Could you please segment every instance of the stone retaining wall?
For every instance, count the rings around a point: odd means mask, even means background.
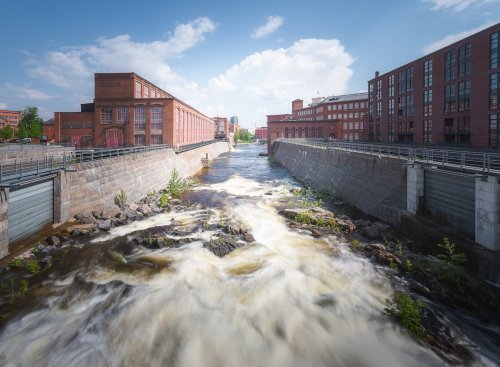
[[[56,221],[63,222],[80,212],[103,209],[114,205],[114,198],[121,189],[125,190],[129,202],[138,200],[144,197],[148,192],[162,189],[166,186],[174,168],[178,171],[180,176],[184,178],[194,175],[202,168],[202,159],[208,154],[209,159],[213,159],[225,152],[229,151],[229,144],[225,142],[219,142],[177,154],[171,149],[165,149],[118,157],[96,161],[80,163],[73,166],[74,172],[62,173],[56,180],[56,199],[61,198],[61,203],[56,206]],[[58,188],[61,188],[64,192],[58,192]]]
[[[401,215],[406,211],[407,199],[407,182],[405,161],[400,159],[383,157],[359,153],[305,146],[282,142],[275,142],[273,147],[274,157],[298,179],[308,183],[316,189],[333,190],[344,199],[353,204],[365,213],[375,216],[389,223],[396,225],[400,220]]]

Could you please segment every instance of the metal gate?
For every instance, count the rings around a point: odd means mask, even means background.
[[[9,193],[8,222],[8,234],[9,242],[18,240],[37,232],[48,224],[53,222],[53,194],[54,196],[53,179],[42,182],[39,182],[26,186],[11,189]]]
[[[474,176],[444,171],[440,171],[432,169],[426,169],[424,176],[425,206],[426,211],[432,214],[443,218],[449,222],[471,234],[475,233],[475,180]]]

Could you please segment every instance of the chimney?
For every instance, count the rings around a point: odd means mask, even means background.
[[[379,71],[375,71],[375,78],[379,77]]]
[[[302,109],[303,107],[303,100],[297,99],[293,101],[292,102],[292,112],[296,110]]]

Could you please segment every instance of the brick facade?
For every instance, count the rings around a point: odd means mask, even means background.
[[[55,112],[53,123],[45,123],[43,133],[49,141],[80,147],[113,147],[134,146],[156,144],[170,144],[174,146],[178,146],[213,140],[214,123],[210,118],[146,80],[133,73],[95,73],[95,98],[93,104],[83,104],[80,112]]]
[[[21,111],[1,110],[0,111],[0,128],[2,128],[8,125],[14,129],[17,130],[18,125],[22,117],[22,113]]]
[[[374,78],[368,82],[369,100],[369,112],[364,134],[367,140],[379,142],[394,142],[438,145],[442,144],[467,146],[485,148],[500,148],[500,106],[499,102],[500,92],[499,45],[500,23],[382,75],[376,73]]]

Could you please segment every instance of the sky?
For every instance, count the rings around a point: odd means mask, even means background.
[[[367,82],[378,71],[384,73],[500,21],[500,0],[357,0],[353,1],[319,0],[312,2],[289,0],[218,1],[118,0],[0,0],[0,48],[0,109],[22,110],[27,106],[37,106],[43,119],[52,118],[54,112],[79,111],[80,104],[93,101],[94,73],[109,72],[134,72],[209,116],[238,117],[243,128],[265,127],[267,114],[290,113],[292,100],[299,98],[310,104],[313,97],[355,93],[367,90]]]

